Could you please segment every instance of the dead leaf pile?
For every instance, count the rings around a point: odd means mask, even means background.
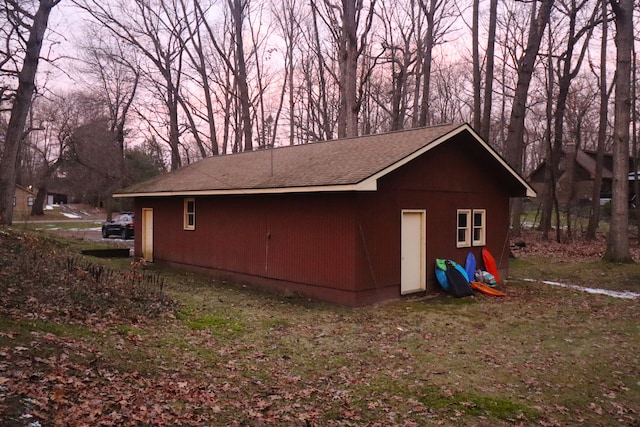
[[[125,273],[94,264],[66,251],[54,242],[34,235],[0,230],[0,304],[3,314],[50,321],[59,320],[88,324],[109,322],[116,323],[124,319],[135,322],[139,318],[158,316],[171,310],[175,304],[161,291],[162,284],[151,276],[133,270]]]
[[[547,258],[552,262],[571,262],[594,261],[602,259],[606,249],[606,234],[598,234],[596,240],[590,241],[579,238],[574,239],[569,242],[557,242],[552,235],[550,239],[543,239],[540,232],[533,230],[523,230],[520,237],[515,237],[511,239],[511,251],[516,258],[532,256]],[[640,247],[632,244],[631,253],[634,260],[640,261]]]

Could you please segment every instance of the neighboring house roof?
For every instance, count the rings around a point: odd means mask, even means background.
[[[125,189],[113,197],[239,194],[254,194],[333,191],[373,191],[377,189],[377,180],[456,135],[466,131],[526,189],[526,194],[532,196],[536,193],[517,172],[494,150],[467,124],[450,124],[381,134],[327,141],[226,155],[209,157],[175,171]]]
[[[576,153],[576,163],[586,171],[590,175],[591,179],[594,179],[596,174],[596,153],[585,151],[579,148]],[[529,176],[527,180],[530,181],[533,177],[535,175],[539,173],[546,167],[547,162],[545,158],[534,170]],[[605,165],[603,165],[602,177],[605,179],[613,179],[613,172]],[[563,148],[563,155],[568,155],[569,150]],[[612,157],[606,153],[605,158],[605,163],[608,163],[606,157]]]
[[[582,167],[589,172],[592,177],[595,177],[596,171],[596,159],[586,153],[582,150],[578,149],[576,153],[576,163]],[[605,179],[613,179],[613,173],[608,169],[603,167],[602,176]]]
[[[20,185],[16,185],[16,188],[24,191],[28,193],[33,196],[36,196],[36,193],[29,189]]]

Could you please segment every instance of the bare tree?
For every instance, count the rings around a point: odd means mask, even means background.
[[[17,177],[16,167],[18,154],[22,144],[25,131],[25,126],[35,88],[35,80],[45,33],[48,25],[49,15],[53,9],[61,0],[40,0],[39,5],[33,16],[21,7],[18,1],[6,0],[3,5],[6,9],[11,8],[22,16],[19,22],[31,21],[28,31],[29,35],[26,42],[22,66],[18,75],[18,85],[11,109],[11,114],[7,128],[3,153],[0,163],[0,224],[11,224],[13,216],[13,201]]]
[[[594,4],[593,11],[579,28],[578,16],[579,12],[584,10],[588,4],[588,0],[571,0],[567,2],[563,0],[559,0],[557,4],[559,9],[566,17],[568,21],[567,25],[566,48],[558,57],[558,92],[555,101],[556,105],[554,119],[553,142],[547,164],[541,226],[544,235],[548,234],[551,224],[551,215],[558,179],[560,174],[559,167],[564,137],[564,123],[567,99],[572,82],[579,72],[588,47],[592,32],[598,22],[599,8],[597,3]],[[556,240],[560,241],[560,228],[556,227],[557,234]],[[578,49],[577,58],[574,58],[574,53]],[[581,41],[582,46],[578,46]]]
[[[117,163],[119,174],[124,180],[125,170],[125,163],[124,159],[125,151],[126,124],[138,89],[141,76],[139,62],[135,56],[135,52],[128,50],[120,39],[101,34],[98,29],[93,28],[87,44],[82,47],[83,75],[91,77],[91,81],[87,82],[97,94],[108,110],[110,131],[114,133],[119,153]]]
[[[237,100],[239,105],[240,115],[240,124],[244,141],[243,147],[245,151],[249,151],[253,150],[251,111],[251,105],[247,77],[247,69],[245,57],[243,32],[245,16],[249,5],[249,0],[228,0],[228,5],[231,12],[231,16],[234,32],[232,33],[235,50],[235,62],[234,66],[236,83],[238,90]]]
[[[372,27],[376,0],[372,0],[366,10],[362,1],[354,0],[343,0],[341,7],[328,0],[324,0],[325,16],[321,15],[328,27],[337,46],[339,71],[338,76],[338,85],[340,93],[340,101],[338,113],[338,137],[350,137],[358,135],[358,119],[361,101],[360,94],[364,87],[369,74],[366,70],[358,80],[358,61],[368,45],[368,37]]]
[[[450,16],[455,15],[454,8],[454,3],[441,0],[419,0],[419,4],[425,16],[427,23],[422,43],[423,63],[421,68],[422,94],[418,126],[424,126],[431,124],[430,117],[430,95],[431,73],[433,57],[433,51],[436,46],[441,43],[443,36],[448,33],[451,27]]]
[[[467,74],[468,68],[466,63],[458,62],[460,63],[437,65],[432,72],[432,91],[431,108],[432,118],[435,123],[450,123],[455,122],[468,121],[473,113],[472,108],[469,108],[467,100],[463,99],[462,95],[465,91],[466,86],[468,82]]]
[[[250,38],[249,61],[255,71],[255,90],[250,103],[253,107],[253,117],[257,130],[256,142],[259,148],[264,148],[272,145],[275,140],[277,129],[274,124],[275,120],[271,112],[275,96],[269,91],[272,84],[273,78],[269,73],[268,61],[272,54],[274,48],[269,47],[267,43],[268,35],[273,31],[275,26],[267,18],[267,11],[262,3],[257,3],[248,20]],[[282,99],[287,80],[286,75],[280,86],[279,105],[275,106],[277,117],[282,108]]]
[[[473,0],[472,7],[472,73],[473,79],[472,83],[473,89],[473,127],[479,130],[481,125],[481,72],[479,48],[479,6],[480,0]]]
[[[206,11],[203,11],[201,3],[197,0],[193,0],[193,8],[195,20],[188,20],[189,8],[185,0],[179,0],[185,21],[190,22],[190,24],[187,28],[191,45],[187,45],[186,41],[182,40],[184,49],[190,60],[192,66],[198,77],[198,82],[202,90],[201,95],[204,99],[206,112],[204,116],[208,129],[210,149],[213,155],[218,155],[220,151],[218,144],[213,96],[209,73],[210,67],[207,57],[211,54],[206,53],[204,39],[202,33],[202,29],[205,18]],[[207,156],[203,146],[201,150],[202,157]],[[198,129],[193,128],[194,137],[198,133]],[[188,112],[188,107],[184,106],[184,107]]]
[[[77,113],[76,104],[63,97],[52,101],[41,100],[35,103],[34,119],[38,122],[39,131],[31,133],[26,144],[35,157],[33,182],[36,189],[36,197],[32,207],[31,215],[35,216],[44,215],[43,208],[46,196],[53,179],[63,162],[66,154],[72,129],[76,125]]]
[[[524,53],[518,64],[518,79],[514,95],[508,128],[506,158],[517,172],[522,172],[525,128],[525,118],[528,94],[534,67],[545,28],[549,21],[554,0],[543,0],[538,11],[538,2],[534,0],[531,5],[531,14],[530,25],[527,43]],[[516,199],[512,204],[511,223],[512,235],[520,235],[520,227],[521,199]]]
[[[583,150],[588,135],[593,134],[596,130],[593,125],[596,122],[591,115],[593,110],[592,105],[598,96],[592,85],[583,78],[579,78],[574,83],[566,101],[565,121],[567,130],[566,137],[570,142],[565,163],[565,170],[563,177],[566,181],[565,189],[569,192],[566,196],[565,214],[567,230],[566,237],[569,242],[574,236],[573,232],[575,228],[572,217],[581,195],[576,194],[575,181],[576,176],[575,171],[577,166],[576,161],[579,150]],[[557,229],[562,228],[557,223]],[[560,234],[555,238],[559,240]]]
[[[289,125],[289,146],[295,143],[295,107],[296,96],[295,75],[297,59],[295,56],[296,48],[301,41],[303,36],[302,31],[301,21],[306,18],[307,12],[303,8],[300,3],[292,0],[287,0],[279,2],[273,2],[272,7],[273,13],[275,17],[277,25],[282,35],[285,47],[284,58],[284,71],[283,82],[278,109],[274,122],[274,138],[284,103],[284,99],[285,93],[288,97]]]
[[[628,197],[629,149],[630,138],[629,129],[631,118],[630,110],[631,106],[631,61],[634,41],[633,32],[633,18],[634,4],[633,0],[610,0],[616,26],[616,33],[615,37],[617,57],[616,62],[615,113],[614,126],[614,135],[612,201],[612,208],[610,228],[604,258],[611,261],[620,262],[631,262],[628,225],[629,217]]]
[[[333,138],[332,123],[329,105],[328,82],[326,75],[328,68],[325,62],[325,55],[323,51],[320,36],[320,31],[318,23],[319,11],[316,0],[310,0],[312,21],[311,50],[314,54],[317,60],[318,100],[314,109],[317,111],[317,118],[319,122],[319,130],[317,139],[324,140],[329,140]],[[311,78],[310,72],[308,73],[307,84],[308,91],[310,94]],[[307,131],[310,126],[306,126]]]
[[[484,96],[484,100],[480,133],[484,138],[488,139],[490,135],[491,115],[492,109],[494,76],[495,50],[495,39],[497,23],[497,0],[490,0],[489,13],[489,22],[487,39],[486,62]]]
[[[390,64],[391,86],[386,92],[391,94],[389,101],[384,97],[378,99],[378,105],[390,115],[390,131],[404,129],[406,119],[409,114],[410,101],[409,96],[415,92],[411,90],[411,81],[415,74],[415,67],[418,62],[417,36],[416,32],[420,25],[419,11],[415,2],[411,1],[408,6],[408,10],[395,3],[392,7],[382,2],[379,14],[385,29],[383,45],[386,52],[385,56],[386,62]]]
[[[607,127],[607,116],[609,100],[609,92],[607,89],[607,50],[608,34],[607,1],[601,1],[602,34],[600,54],[599,93],[599,109],[598,132],[596,155],[596,167],[590,212],[586,238],[593,241],[596,237],[596,231],[599,223],[600,205],[600,199],[602,184],[602,178],[606,135]]]
[[[176,169],[181,166],[180,147],[179,111],[183,61],[183,45],[190,19],[195,19],[193,15],[180,15],[177,0],[153,0],[133,0],[129,1],[119,0],[112,5],[98,0],[73,0],[74,3],[92,16],[94,20],[108,30],[116,37],[127,43],[149,62],[150,67],[140,67],[144,72],[144,76],[150,87],[162,101],[167,110],[168,122],[167,142],[171,150],[171,169]]]

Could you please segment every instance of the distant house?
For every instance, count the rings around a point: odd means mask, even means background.
[[[48,190],[47,192],[46,201],[46,205],[67,204],[68,202],[68,194],[64,192],[62,192],[58,190]]]
[[[280,292],[288,290],[311,297],[347,305],[360,305],[438,289],[434,273],[435,257],[463,260],[470,250],[479,258],[481,249],[487,245],[496,257],[501,273],[506,275],[508,266],[509,197],[534,196],[534,191],[469,125],[439,126],[207,158],[173,172],[125,189],[114,197],[134,198],[136,223],[135,254],[157,263],[210,272],[219,278],[251,284]]]
[[[586,151],[579,148],[576,152],[576,161],[573,176],[573,186],[571,186],[571,181],[568,174],[564,173],[567,169],[567,160],[574,149],[570,146],[563,150],[559,167],[560,175],[558,178],[556,189],[558,200],[561,205],[566,205],[569,200],[576,202],[591,200],[596,172],[596,153],[592,151]],[[610,199],[612,195],[613,163],[613,158],[611,154],[605,154],[603,163],[602,184],[600,195],[600,199]],[[536,191],[539,197],[544,194],[544,186],[547,163],[545,159],[526,179]],[[633,170],[631,164],[629,171]]]
[[[19,185],[16,185],[13,207],[13,218],[16,219],[31,215],[32,207],[35,201],[36,195],[34,192],[27,188],[23,187]]]

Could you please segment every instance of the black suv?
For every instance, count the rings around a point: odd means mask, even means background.
[[[107,238],[111,235],[117,235],[125,240],[134,236],[134,214],[131,212],[122,212],[110,221],[105,222],[102,226],[102,237]]]

